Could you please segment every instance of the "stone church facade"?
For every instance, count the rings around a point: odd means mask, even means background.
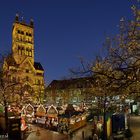
[[[7,72],[8,74],[7,75],[9,82],[16,82],[17,84],[18,85],[13,88],[15,88],[14,92],[19,95],[20,95],[20,100],[22,100],[24,104],[25,103],[33,102],[36,103],[42,102],[44,94],[44,85],[45,87],[44,80],[44,70],[41,64],[41,63],[35,61],[34,54],[35,51],[34,46],[34,24],[32,19],[31,19],[29,24],[25,23],[25,21],[21,20],[20,22],[18,14],[17,16],[16,14],[15,20],[13,24],[12,33],[12,53],[5,59],[4,68],[5,71],[9,71]]]

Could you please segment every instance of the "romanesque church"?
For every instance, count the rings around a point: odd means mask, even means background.
[[[43,101],[44,87],[44,70],[40,62],[36,62],[34,52],[35,52],[34,43],[34,23],[32,19],[31,19],[29,24],[25,23],[24,19],[20,20],[18,15],[16,15],[15,20],[13,24],[12,31],[12,50],[10,55],[5,59],[4,68],[5,71],[8,71],[6,77],[8,77],[9,82],[13,83],[17,83],[17,86],[13,87],[13,91],[15,95],[19,95],[20,100],[24,103],[37,103],[41,102],[42,99]],[[14,99],[16,103],[16,98],[15,100],[13,96],[13,101]]]

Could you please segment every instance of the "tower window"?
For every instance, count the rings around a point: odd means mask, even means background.
[[[24,35],[24,32],[22,30],[21,33],[22,34]]]
[[[19,47],[18,45],[18,54],[21,55],[22,54],[21,49],[20,45]]]
[[[22,47],[21,51],[21,55],[24,55],[25,53],[25,51],[23,47]]]
[[[26,32],[26,35],[31,37],[33,35],[30,33]]]
[[[24,35],[24,32],[20,30],[17,30],[18,33]]]
[[[29,36],[32,36],[31,32],[30,34],[29,32]]]
[[[38,78],[37,84],[41,85],[40,84],[40,80]]]
[[[26,51],[26,55],[29,56],[29,51],[27,47]]]
[[[32,51],[30,49],[29,54],[29,56],[32,56]]]

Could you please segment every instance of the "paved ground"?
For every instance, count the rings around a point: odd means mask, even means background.
[[[88,124],[88,125],[80,129],[73,133],[73,135],[71,136],[66,135],[51,131],[47,130],[43,128],[41,128],[34,126],[32,127],[32,131],[26,140],[83,140],[82,133],[83,131],[84,133],[85,140],[86,140],[92,135],[91,131],[92,127],[91,124]],[[132,140],[140,140],[140,116],[131,116],[130,119],[130,129],[132,130],[133,136],[131,139]],[[39,132],[38,130],[39,128]],[[125,140],[127,140],[126,138]]]
[[[29,135],[26,140],[68,140],[68,136],[63,134],[61,134],[57,132],[46,130],[46,129],[35,126],[31,126],[32,129],[31,130],[29,134]]]
[[[72,137],[69,137],[69,140],[83,140],[83,137],[82,133],[84,133],[84,137],[85,139],[84,140],[90,138],[88,137],[92,135],[92,130],[91,132],[92,128],[92,126],[93,125],[89,124],[88,125],[80,129],[75,132],[74,132]]]
[[[57,132],[46,130],[46,129],[35,126],[31,126],[32,130],[30,131],[29,135],[26,140],[47,140],[45,139],[52,140],[83,140],[82,133],[83,131],[84,133],[84,137],[87,138],[90,136],[91,136],[91,125],[88,125],[80,129],[73,133],[74,134],[70,136],[63,134],[61,134]]]

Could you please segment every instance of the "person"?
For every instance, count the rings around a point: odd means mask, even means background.
[[[82,131],[82,139],[84,140],[85,135],[84,137],[84,131]]]
[[[94,140],[98,140],[98,138],[97,134],[94,134],[93,139]]]

